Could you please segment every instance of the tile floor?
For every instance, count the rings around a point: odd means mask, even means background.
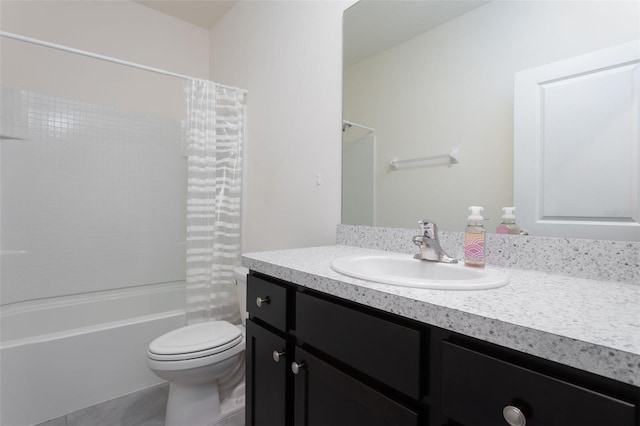
[[[145,389],[89,407],[79,410],[57,418],[40,423],[35,426],[164,426],[164,414],[168,395],[169,385],[167,383]],[[244,426],[245,411],[241,410],[219,422],[216,426]]]
[[[63,416],[38,424],[37,426],[164,426],[164,412],[167,400],[169,385],[167,383],[145,389],[67,414]]]

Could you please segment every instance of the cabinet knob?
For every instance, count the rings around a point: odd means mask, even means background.
[[[303,362],[300,363],[294,362],[291,365],[291,369],[294,374],[299,374],[300,370],[301,370],[305,367],[305,363]]]
[[[526,418],[522,411],[517,407],[509,405],[504,407],[503,412],[503,416],[508,425],[513,426],[526,426]]]
[[[279,362],[280,358],[280,357],[285,355],[285,351],[278,352],[277,350],[272,352],[272,357],[275,362]]]
[[[264,304],[268,304],[270,303],[270,299],[268,296],[264,298],[264,299],[260,297],[257,297],[256,301],[256,305],[259,307],[260,307]]]

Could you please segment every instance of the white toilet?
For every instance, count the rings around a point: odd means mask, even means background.
[[[225,420],[225,425],[230,423],[229,418],[234,415],[243,420],[244,398],[244,365],[246,302],[246,268],[239,267],[234,271],[237,286],[242,325],[234,325],[225,321],[214,321],[185,326],[162,335],[150,343],[147,354],[147,365],[153,373],[170,383],[165,422],[166,426],[213,426]]]

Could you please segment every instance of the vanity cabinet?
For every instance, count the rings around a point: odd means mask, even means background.
[[[416,401],[420,395],[420,369],[421,335],[419,331],[302,291],[297,291],[295,307],[295,334],[296,338],[294,382],[294,425],[299,426],[346,425],[350,426],[419,425],[419,410],[400,403],[395,394],[401,393]]]
[[[286,339],[260,326],[249,320],[247,324],[247,338],[246,353],[247,364],[246,379],[251,393],[257,397],[250,398],[252,403],[246,407],[247,417],[254,419],[250,424],[258,426],[279,425],[287,424],[286,420],[287,406],[287,367],[284,357],[276,361],[273,354],[275,352],[279,354],[285,352],[286,344]]]
[[[295,365],[299,366],[296,370],[294,381],[294,426],[386,426],[391,425],[404,426],[419,425],[419,413],[390,398],[382,392],[365,384],[330,363],[326,362],[297,346],[295,350]]]
[[[633,404],[588,388],[536,371],[445,341],[442,345],[442,410],[445,415],[463,424],[492,425],[562,426],[577,425],[584,426],[627,425],[631,426],[636,424],[636,410]]]
[[[421,331],[323,299],[320,295],[308,295],[304,289],[282,281],[254,275],[248,275],[247,308],[250,317],[247,323],[247,395],[246,424],[253,426],[374,426],[378,425],[417,426],[421,424],[421,409],[417,400],[420,394]]]
[[[330,356],[349,368],[355,369],[383,386],[389,387],[415,400],[420,399],[421,353],[421,331],[416,329],[367,313],[303,292],[296,292],[295,326],[295,333],[299,342],[316,349]]]
[[[557,426],[640,426],[639,404],[640,392],[638,388],[455,333],[321,293],[251,271],[248,278],[247,365],[247,426],[463,426]]]

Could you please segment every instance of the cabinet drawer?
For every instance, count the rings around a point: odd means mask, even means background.
[[[467,426],[502,426],[507,424],[503,414],[503,409],[508,406],[517,407],[526,418],[526,426],[600,426],[604,425],[631,426],[635,425],[635,415],[636,407],[632,404],[577,385],[500,360],[448,342],[443,342],[442,397],[442,410],[445,415]],[[515,410],[509,409],[513,417],[521,416]]]
[[[381,393],[363,384],[332,366],[318,359],[300,348],[295,348],[295,360],[300,366],[298,373],[294,375],[294,426],[419,426],[419,416],[417,412],[400,404]]]
[[[419,331],[342,306],[304,293],[296,292],[296,336],[307,344],[383,383],[417,400],[420,399],[420,358],[421,340]]]
[[[257,318],[283,331],[287,331],[286,326],[287,289],[283,286],[274,283],[249,274],[247,285],[247,310],[252,318]]]

